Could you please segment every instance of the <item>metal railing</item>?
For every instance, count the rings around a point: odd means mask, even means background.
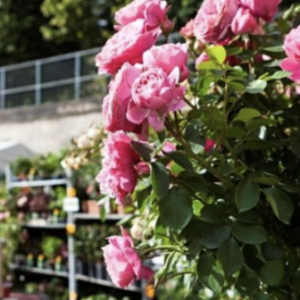
[[[100,51],[100,47],[71,53],[8,66],[0,67],[0,109],[29,105],[38,105],[49,102],[57,102],[69,100],[78,100],[84,98],[97,97],[101,99],[107,94],[108,84],[108,76],[98,76],[95,64],[95,55]],[[169,36],[169,42],[183,41],[178,33],[174,33]],[[161,37],[158,42],[159,44],[164,41]]]
[[[94,61],[95,55],[99,52],[99,48],[95,48],[38,60],[2,67],[0,67],[0,109],[8,108],[27,105],[38,105],[49,102],[58,102],[68,100],[95,97],[103,97],[107,92],[108,77],[97,75],[97,69]]]

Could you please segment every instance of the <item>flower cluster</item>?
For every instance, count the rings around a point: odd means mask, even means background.
[[[262,27],[266,21],[270,21],[274,16],[281,0],[271,0],[267,1],[255,0],[206,0],[203,3],[195,19],[189,22],[181,31],[182,35],[187,38],[191,38],[195,36],[200,42],[209,43],[217,43],[233,37],[234,35],[247,33],[258,34],[262,34]]]
[[[299,40],[300,34],[300,25],[296,28],[291,30],[289,34],[286,37],[284,43],[284,49],[286,53],[287,57],[281,63],[281,68],[286,71],[292,73],[291,78],[291,79],[297,83],[300,83],[300,44]]]
[[[183,99],[185,89],[181,84],[190,75],[187,67],[188,53],[188,47],[184,44],[168,44],[160,46],[154,45],[159,35],[169,27],[171,21],[167,19],[166,14],[168,9],[165,1],[157,0],[136,0],[116,13],[116,33],[106,44],[96,58],[96,63],[99,68],[99,74],[108,73],[114,75],[109,85],[109,92],[103,102],[103,113],[105,120],[105,129],[110,133],[106,141],[103,154],[103,167],[97,179],[100,185],[101,191],[117,199],[117,203],[121,204],[125,197],[134,190],[137,180],[137,176],[141,173],[138,167],[140,159],[130,145],[132,139],[125,134],[132,133],[137,134],[137,139],[147,140],[149,125],[158,132],[164,129],[164,121],[169,112],[181,109],[185,103]]]
[[[113,236],[109,237],[109,245],[103,247],[104,256],[107,267],[107,269],[112,280],[117,286],[125,288],[132,283],[136,279],[142,279],[149,280],[153,276],[153,272],[150,268],[143,265],[141,259],[138,254],[135,250],[133,240],[123,227],[121,227],[122,232],[123,236]]]

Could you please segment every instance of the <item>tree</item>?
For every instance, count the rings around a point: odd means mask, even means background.
[[[28,1],[25,6],[23,0],[6,0],[4,1],[0,1],[0,65],[10,64],[43,56],[43,53],[51,52],[51,47],[48,43],[44,41],[43,37],[39,30],[41,26],[47,23],[47,19],[42,14],[40,10],[40,6],[44,0],[36,0]]]

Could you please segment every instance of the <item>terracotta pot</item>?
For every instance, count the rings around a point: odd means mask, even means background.
[[[88,200],[87,202],[86,200],[86,205],[87,211],[85,211],[89,214],[95,215],[99,215],[100,213],[100,208],[96,200]]]

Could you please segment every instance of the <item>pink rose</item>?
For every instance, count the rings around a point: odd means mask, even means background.
[[[180,29],[180,33],[184,38],[188,39],[193,38],[195,37],[194,32],[194,19],[191,19],[185,26]]]
[[[209,55],[205,52],[202,52],[198,58],[196,59],[195,63],[195,67],[196,67],[203,62],[207,61],[211,60],[210,59]]]
[[[298,26],[298,27],[291,30],[286,36],[284,42],[284,46],[283,46],[286,53],[289,58],[294,60],[300,62],[300,26]]]
[[[189,71],[187,67],[188,57],[188,48],[186,44],[182,44],[178,43],[179,44],[167,44],[160,46],[153,47],[149,50],[144,53],[143,58],[143,64],[148,68],[155,68],[157,67],[163,69],[168,75],[172,72],[175,67],[178,67],[180,71],[180,81],[185,80],[189,75]]]
[[[239,0],[242,7],[250,9],[253,16],[257,18],[261,18],[265,20],[265,21],[269,21],[273,18],[277,11],[278,5],[280,4],[281,0]]]
[[[136,78],[140,75],[141,71],[129,64],[125,63],[116,75],[114,79],[109,86],[109,93],[104,99],[103,108],[102,112],[105,118],[105,126],[106,130],[113,132],[121,130],[129,132],[141,133],[141,126],[130,122],[126,117],[126,113],[128,108],[129,101],[131,100],[131,88],[133,83]]]
[[[215,141],[207,138],[205,142],[205,145],[204,152],[206,152],[206,153],[211,151],[215,146]]]
[[[118,131],[109,135],[108,139],[104,141],[102,168],[96,179],[100,186],[101,192],[106,193],[111,197],[115,197],[118,204],[121,204],[127,195],[134,191],[137,181],[138,174],[134,166],[140,162],[140,156],[131,148],[130,142],[133,140],[120,131]]]
[[[148,281],[152,278],[154,273],[152,269],[143,265],[141,259],[138,254],[134,248],[134,244],[131,236],[127,233],[123,227],[121,227],[122,233],[123,236],[112,236],[108,238],[109,244],[102,248],[106,265],[107,265],[107,270],[114,284],[120,287],[125,288],[134,282],[135,279],[144,279]]]
[[[166,19],[166,13],[168,9],[166,1],[156,0],[134,0],[129,4],[121,9],[117,13],[116,11],[115,17],[116,21],[120,26],[116,26],[118,30],[119,27],[124,26],[137,20],[137,19],[141,19],[145,20],[145,22],[147,29],[151,29],[159,27]]]
[[[164,152],[168,153],[176,151],[176,145],[174,143],[167,141],[164,145],[162,149]]]
[[[234,18],[231,26],[233,33],[239,35],[239,34],[252,33],[252,34],[256,32],[259,25],[257,21],[257,18],[252,15],[250,10],[248,9],[240,8]]]
[[[162,131],[164,124],[164,119],[168,112],[177,110],[183,107],[184,103],[183,100],[184,88],[177,85],[179,81],[179,68],[175,67],[171,74],[169,75],[159,68],[152,68],[142,73],[135,81],[132,87],[132,100],[129,104],[129,108],[127,112],[127,118],[133,123],[140,124],[146,120],[148,120],[149,124],[157,131]]]
[[[197,39],[204,42],[208,42],[215,43],[223,40],[227,38],[230,33],[230,26],[233,19],[238,9],[237,0],[205,0],[200,8],[196,17],[194,21],[194,33]]]
[[[284,43],[284,49],[286,53],[287,57],[282,61],[280,65],[283,70],[289,72],[293,73],[292,74],[290,78],[297,83],[300,83],[300,44],[299,40],[300,34],[300,25],[296,28],[291,30],[289,34],[286,37]]]
[[[96,57],[96,64],[99,69],[99,74],[109,73],[110,74],[116,74],[123,64],[127,62],[132,63],[130,64],[140,63],[142,60],[143,53],[154,45],[161,30],[157,29],[149,31],[146,30],[146,25],[144,20],[139,19],[125,26],[110,39],[107,42],[104,46],[101,51]]]
[[[292,73],[292,74],[290,77],[290,79],[299,84],[300,84],[300,62],[289,58],[285,58],[280,64],[280,67],[285,71]]]

